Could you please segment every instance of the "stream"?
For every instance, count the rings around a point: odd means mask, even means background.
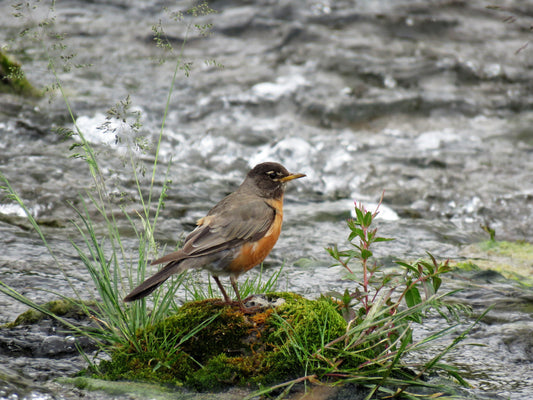
[[[252,166],[264,161],[276,161],[308,177],[289,183],[285,197],[284,226],[278,243],[265,262],[266,276],[284,264],[280,286],[312,298],[330,290],[343,290],[347,283],[324,249],[330,245],[348,246],[346,222],[358,201],[372,209],[385,194],[377,224],[381,235],[396,239],[379,245],[374,255],[387,266],[398,260],[417,260],[429,252],[440,260],[492,262],[490,255],[477,253],[475,244],[490,238],[481,226],[493,228],[499,241],[533,241],[533,1],[525,0],[372,0],[305,0],[213,1],[210,5],[217,13],[177,18],[174,12],[191,6],[187,1],[67,0],[55,2],[32,2],[15,17],[14,1],[0,1],[0,46],[20,61],[29,80],[40,88],[50,88],[41,100],[0,93],[0,169],[37,219],[44,222],[48,241],[70,278],[69,284],[17,205],[7,198],[0,199],[0,279],[39,304],[79,290],[93,296],[96,290],[70,243],[79,239],[70,220],[76,216],[69,203],[80,204],[79,196],[93,183],[86,163],[69,148],[75,142],[56,133],[57,127],[74,127],[49,65],[51,59],[77,124],[97,150],[109,190],[124,199],[138,199],[137,189],[124,163],[136,138],[144,138],[153,148],[134,156],[150,167],[159,135],[163,133],[154,185],[157,194],[168,179],[172,181],[155,238],[172,248],[216,202],[235,189]],[[472,387],[461,392],[464,399],[533,399],[533,290],[501,271],[454,272],[446,279],[446,289],[463,288],[453,299],[472,306],[475,316],[494,306],[466,340],[467,345],[449,354],[446,360],[461,370]],[[38,327],[21,327],[10,334],[0,333],[0,399],[137,398],[78,389],[56,382],[55,378],[71,375],[85,366],[71,338],[50,322]],[[0,293],[0,325],[12,321],[27,308]],[[107,111],[128,99],[126,122],[113,121],[103,130]],[[525,283],[532,284],[532,258],[521,263],[512,255],[510,263]],[[169,89],[184,39],[183,58],[162,129]],[[138,244],[124,217],[124,246],[134,254]],[[435,317],[416,332],[432,331],[443,322]],[[154,31],[174,49],[157,47]],[[150,187],[150,169],[142,179],[144,191]],[[138,115],[141,126],[132,129]]]

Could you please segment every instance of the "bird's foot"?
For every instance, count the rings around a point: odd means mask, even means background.
[[[260,306],[254,305],[256,306],[248,306],[248,307],[243,304],[242,303],[239,307],[242,313],[245,314],[255,314],[260,310],[263,308]]]
[[[238,307],[243,314],[253,314],[257,313],[261,309],[266,307],[260,305],[254,304],[247,306],[244,304],[248,302],[255,297],[254,296],[250,296],[243,301],[225,300],[221,299],[217,301],[217,304],[227,305],[233,308],[237,308]]]

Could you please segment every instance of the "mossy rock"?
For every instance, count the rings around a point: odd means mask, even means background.
[[[240,340],[245,337],[251,327],[249,322],[244,317],[243,313],[238,309],[226,306],[209,300],[204,301],[188,303],[181,307],[178,313],[168,318],[162,322],[147,329],[145,334],[159,338],[163,338],[170,334],[175,335],[186,334],[215,315],[220,314],[206,328],[201,330],[181,345],[181,349],[199,363],[203,364],[220,353],[231,354],[243,352],[243,347]]]
[[[79,320],[87,318],[88,316],[83,307],[76,300],[62,299],[54,300],[41,305],[42,308],[57,316]],[[18,316],[14,321],[3,326],[10,328],[22,325],[27,325],[36,324],[45,318],[47,318],[47,314],[31,308]],[[92,308],[96,306],[94,302],[86,302],[85,307]]]
[[[40,93],[27,79],[20,64],[11,57],[0,50],[0,93],[9,93],[32,97],[39,97]]]
[[[269,300],[283,298],[285,302],[275,308],[261,309],[253,314],[243,314],[239,308],[222,304],[217,299],[189,303],[180,308],[177,313],[158,324],[137,333],[141,346],[117,349],[112,355],[112,360],[100,363],[98,377],[113,380],[129,379],[137,381],[169,383],[188,387],[200,391],[215,391],[231,386],[256,386],[297,377],[309,371],[311,365],[320,369],[321,357],[313,356],[323,345],[345,333],[347,325],[334,302],[328,299],[308,300],[298,295],[287,293],[268,294]],[[214,320],[190,337],[189,333],[214,315]]]
[[[482,242],[470,245],[463,249],[462,254],[467,259],[463,262],[457,263],[455,267],[465,270],[489,270],[497,272],[504,276],[505,278],[517,280],[521,283],[529,286],[533,285],[533,270],[531,267],[533,264],[533,244],[523,241],[512,242],[489,240]]]

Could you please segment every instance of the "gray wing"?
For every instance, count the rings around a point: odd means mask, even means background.
[[[199,220],[199,226],[187,236],[183,248],[152,262],[152,264],[157,264],[189,258],[205,256],[220,251],[234,248],[246,242],[258,240],[269,230],[276,216],[276,210],[262,199],[242,199],[237,191],[226,197],[220,202],[203,218]]]

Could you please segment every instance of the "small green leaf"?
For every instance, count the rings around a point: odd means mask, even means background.
[[[337,299],[342,299],[343,295],[340,292],[336,291],[329,291],[325,293],[325,296],[331,297]]]
[[[354,228],[350,234],[348,238],[349,241],[352,241],[356,236],[357,238],[358,234]]]
[[[446,264],[440,265],[438,268],[437,272],[440,274],[450,272],[452,269],[447,263]]]
[[[434,271],[434,265],[424,261],[421,261],[417,264],[419,264],[419,268],[421,266],[425,268],[427,270],[428,274],[432,274]],[[422,273],[422,271],[419,272]]]
[[[337,246],[332,247],[326,248],[326,250],[332,258],[338,259],[338,251]]]
[[[361,209],[357,208],[355,208],[356,213],[357,221],[358,224],[362,225],[364,220],[363,211]]]
[[[408,270],[414,272],[416,274],[418,274],[418,269],[413,266],[409,264],[403,262],[397,261],[396,264],[397,264],[404,267]]]
[[[426,251],[426,252],[431,259],[433,264],[433,265],[437,266],[438,264],[434,256],[428,251]]]
[[[350,258],[350,259],[358,256],[359,252],[353,251],[355,250],[346,250],[337,253],[339,257],[346,257]]]
[[[387,286],[393,279],[396,275],[391,273],[387,274],[382,277],[382,284],[385,286]]]
[[[349,305],[352,299],[352,297],[348,290],[349,289],[345,289],[345,291],[342,297],[342,301],[345,305]]]
[[[392,238],[387,238],[381,237],[377,237],[372,240],[375,242],[379,242],[392,241],[396,239]]]
[[[437,292],[441,285],[442,281],[441,277],[435,276],[432,281],[433,283],[433,288],[435,293]]]
[[[405,301],[408,307],[412,307],[417,305],[421,303],[422,301],[418,288],[414,287],[413,287],[408,290],[407,291],[405,295]]]
[[[363,226],[368,227],[372,224],[372,214],[369,210],[364,216],[363,219]]]
[[[371,251],[366,249],[362,249],[361,252],[361,258],[364,259],[369,259],[374,254]]]

